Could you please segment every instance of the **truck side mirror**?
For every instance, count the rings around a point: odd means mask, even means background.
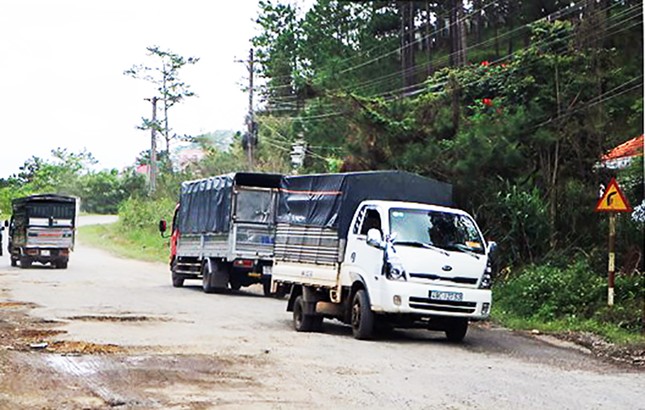
[[[488,248],[487,251],[489,258],[493,259],[495,258],[497,253],[498,247],[497,243],[493,241],[489,241],[487,245]]]
[[[5,228],[8,228],[9,226],[9,222],[8,220],[4,220],[4,224],[3,222]]]
[[[163,219],[159,221],[159,230],[161,234],[165,233],[165,232],[167,229],[167,222]]]
[[[372,228],[368,230],[367,235],[367,241],[366,241],[368,245],[379,249],[385,249],[385,244],[384,244],[381,232],[377,229],[376,228]]]

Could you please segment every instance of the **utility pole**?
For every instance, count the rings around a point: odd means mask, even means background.
[[[254,75],[253,64],[253,48],[251,48],[249,54],[248,66],[249,76],[249,104],[247,122],[247,130],[248,134],[247,141],[247,154],[249,166],[249,171],[253,171],[253,153],[254,145],[256,140],[255,129],[255,123],[253,105],[253,79]]]
[[[151,194],[155,192],[156,188],[157,164],[156,145],[156,130],[157,124],[156,120],[157,104],[158,97],[154,97],[146,100],[152,102],[152,108],[151,135],[150,161],[149,168],[149,193]]]

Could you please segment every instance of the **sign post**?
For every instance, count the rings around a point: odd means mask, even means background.
[[[610,212],[609,216],[608,271],[608,295],[607,302],[610,307],[614,305],[615,269],[615,252],[616,230],[616,212],[631,212],[632,208],[621,190],[615,178],[612,178],[604,193],[597,203],[595,210],[597,212]]]

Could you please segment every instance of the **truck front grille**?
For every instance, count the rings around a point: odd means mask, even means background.
[[[435,300],[435,299],[416,297],[409,297],[409,304],[411,308],[444,312],[467,313],[474,313],[476,309],[476,302],[452,301]]]
[[[448,282],[456,284],[475,285],[477,284],[478,280],[477,278],[461,277],[448,277],[435,274],[423,273],[411,273],[408,275],[412,278],[425,279],[435,281],[444,282]]]

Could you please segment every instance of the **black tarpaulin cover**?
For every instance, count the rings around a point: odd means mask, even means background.
[[[452,185],[403,171],[368,171],[362,172],[292,176],[285,176],[282,180],[279,203],[278,222],[300,225],[325,227],[338,230],[339,238],[346,237],[353,216],[359,204],[365,200],[395,200],[448,206],[452,206]]]
[[[230,228],[230,222],[232,210],[232,199],[234,186],[243,186],[267,188],[279,188],[281,176],[274,174],[250,173],[231,173],[182,183],[180,195],[180,207],[178,217],[178,229],[184,233],[213,233],[228,232]]]
[[[51,194],[38,194],[25,197],[17,198],[12,201],[12,212],[16,218],[20,216],[38,218],[47,218],[52,217],[58,219],[75,219],[77,198],[65,195]]]

